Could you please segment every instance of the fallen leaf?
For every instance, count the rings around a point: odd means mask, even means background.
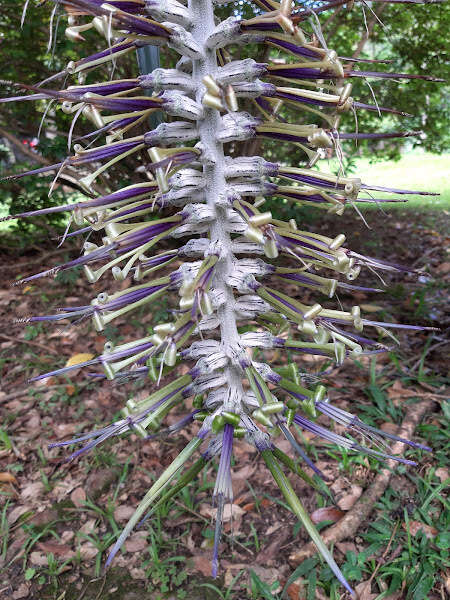
[[[319,523],[323,521],[329,521],[336,522],[342,518],[345,514],[345,512],[336,507],[329,506],[331,507],[326,507],[320,508],[316,510],[310,515],[312,520],[315,524]]]
[[[75,431],[77,427],[77,423],[59,423],[54,426],[54,431],[58,439],[60,439],[68,436],[74,434]]]
[[[70,530],[65,530],[61,535],[61,539],[63,543],[66,543],[71,541],[75,536],[75,535],[74,531]]]
[[[88,491],[89,497],[95,500],[103,493],[109,488],[118,475],[117,470],[111,467],[94,471],[90,474],[87,480],[86,484],[86,488]]]
[[[40,542],[36,545],[44,552],[47,553],[51,553],[55,555],[63,558],[67,558],[74,555],[74,551],[68,546],[64,544],[60,544],[52,542]]]
[[[145,580],[147,579],[146,571],[143,569],[135,567],[134,567],[129,570],[132,579]]]
[[[12,597],[15,600],[19,600],[28,596],[29,592],[29,589],[27,585],[23,583],[19,586],[15,592],[13,592]]]
[[[42,511],[36,513],[30,521],[33,526],[40,528],[42,528],[51,523],[58,520],[58,513],[56,509],[52,508],[47,508]]]
[[[79,487],[78,487],[71,493],[70,498],[76,507],[80,507],[83,506],[83,505],[86,500],[86,494],[83,488]]]
[[[89,534],[94,532],[95,531],[96,519],[90,519],[85,523],[83,524],[79,530],[81,532],[85,534]]]
[[[116,508],[114,512],[114,517],[117,521],[121,522],[128,521],[134,513],[136,509],[135,507],[126,505],[121,505]]]
[[[450,597],[450,574],[445,580],[445,586],[446,590]]]
[[[417,396],[421,396],[422,392],[414,388],[408,388],[404,387],[400,380],[396,380],[394,384],[387,389],[387,394],[390,399],[401,398],[407,398]]]
[[[282,575],[283,568],[273,567],[275,568],[265,568],[256,564],[251,567],[260,580],[270,586],[272,586],[275,582],[280,580]],[[281,585],[277,588],[271,590],[274,594],[278,593],[281,589]]]
[[[42,495],[44,491],[44,486],[42,482],[35,482],[24,487],[21,491],[21,497],[24,499],[28,498],[35,499]]]
[[[434,538],[438,533],[437,529],[433,527],[418,521],[411,520],[409,523],[409,530],[411,535],[413,536],[417,535],[418,532],[422,530],[428,539]],[[408,529],[407,524],[403,522],[403,528],[407,531]]]
[[[88,561],[97,556],[98,554],[98,549],[90,542],[89,542],[82,544],[79,548],[79,552],[82,559],[83,560]]]
[[[355,590],[358,596],[359,600],[372,600],[374,599],[379,595],[375,593],[371,593],[371,583],[368,581],[364,581],[366,582],[362,582],[355,586]]]
[[[233,475],[232,479],[233,491],[235,497],[239,495],[243,490],[247,488],[247,482],[254,473],[257,467],[251,465],[247,465],[238,470],[233,470]]]
[[[302,586],[301,586],[297,583],[292,583],[287,589],[287,593],[290,600],[302,600],[304,596],[303,597],[304,590]]]
[[[202,555],[197,555],[193,557],[193,569],[198,572],[207,577],[211,576],[211,572],[212,568],[211,559],[205,555],[201,554]]]
[[[397,425],[391,422],[386,422],[381,424],[380,429],[385,432],[391,434],[397,434],[398,429]]]
[[[33,551],[30,555],[30,559],[31,563],[37,566],[47,566],[48,564],[48,560],[46,555],[41,552]]]
[[[94,342],[94,345],[95,349],[98,353],[102,353],[104,350],[104,345],[107,341],[107,338],[104,336],[97,336]]]
[[[59,481],[50,492],[50,496],[58,502],[67,497],[74,485],[69,481]]]
[[[74,385],[68,384],[70,385],[66,385],[65,389],[66,393],[69,397],[74,395],[76,391],[76,387]]]
[[[443,467],[439,467],[441,468],[436,469],[435,474],[440,480],[442,482],[446,481],[450,476],[448,469]]]
[[[345,556],[348,552],[352,552],[356,554],[359,552],[357,548],[355,543],[352,541],[347,541],[343,542],[340,542],[336,543],[336,548]]]
[[[146,539],[146,534],[143,532],[138,532],[129,537],[125,544],[125,548],[127,552],[135,552],[143,550],[149,546],[148,542]]]
[[[272,525],[266,530],[265,535],[268,536],[280,529],[281,525],[281,523],[277,523]]]
[[[94,355],[90,353],[77,353],[79,354],[72,355],[67,361],[65,366],[68,367],[83,363],[88,361],[94,358]]]
[[[18,505],[9,513],[7,518],[9,526],[16,522],[19,518],[21,516],[25,513],[29,511],[31,507],[24,505]]]
[[[39,429],[40,424],[41,420],[39,414],[32,414],[30,418],[26,423],[26,428],[28,431],[32,431],[37,432]],[[32,412],[31,410],[30,413]]]
[[[445,275],[449,273],[450,273],[450,262],[442,262],[435,270],[436,272],[441,275]]]
[[[274,565],[274,559],[279,556],[280,549],[291,536],[292,532],[291,528],[289,526],[281,527],[281,524],[279,529],[277,528],[275,533],[272,533],[270,539],[270,544],[266,544],[257,555],[256,562],[263,565],[270,566]],[[266,535],[269,535],[266,531]]]
[[[13,474],[12,474],[9,472],[0,472],[0,483],[17,483],[17,481]]]

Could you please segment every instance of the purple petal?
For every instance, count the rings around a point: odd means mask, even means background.
[[[296,45],[296,44],[268,36],[265,38],[265,42],[269,43],[284,49],[293,54],[315,59],[319,58],[318,53],[308,48]]]
[[[346,72],[346,77],[362,77],[373,78],[396,79],[419,79],[429,81],[438,82],[442,82],[446,80],[427,75],[412,74],[398,73],[382,72],[362,71],[355,71],[351,70]]]

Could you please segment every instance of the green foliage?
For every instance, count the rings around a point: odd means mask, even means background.
[[[65,190],[60,187],[55,190],[52,196],[48,197],[48,182],[46,178],[35,177],[27,178],[26,182],[20,182],[12,181],[2,186],[1,209],[3,214],[14,214],[63,204],[68,202],[71,196]],[[13,238],[15,246],[22,248],[29,246],[31,238],[35,243],[44,241],[61,233],[66,220],[65,213],[56,213],[44,218],[34,218],[15,220],[8,223],[8,228],[15,234]],[[14,171],[21,171],[28,167],[23,164],[15,165]],[[33,168],[34,166],[29,165],[28,168]]]
[[[352,96],[374,105],[373,93],[380,105],[394,108],[414,114],[412,118],[396,117],[379,119],[378,113],[360,110],[357,115],[359,131],[410,130],[424,130],[424,135],[419,138],[408,138],[407,146],[393,140],[344,144],[344,166],[348,176],[354,172],[356,156],[369,156],[370,160],[399,158],[402,149],[418,146],[433,152],[443,152],[449,145],[448,121],[449,113],[448,92],[442,83],[424,81],[370,80],[372,91],[364,80],[355,78]],[[394,60],[393,64],[378,64],[352,63],[355,70],[383,70],[431,75],[446,78],[448,73],[444,56],[450,11],[445,4],[425,5],[416,10],[409,5],[395,5],[383,6],[379,19],[389,25],[376,24],[360,55],[361,58]],[[51,7],[45,11],[30,4],[24,26],[20,29],[20,13],[15,0],[4,0],[0,17],[0,35],[7,39],[7,51],[0,56],[2,80],[35,83],[43,80],[60,70],[71,60],[77,58],[75,46],[64,38],[61,27],[56,33],[58,52],[47,51]],[[6,185],[0,201],[1,214],[10,214],[60,204],[76,194],[58,187],[48,199],[48,177],[25,179]],[[320,18],[326,39],[333,39],[343,56],[352,56],[365,29],[365,19],[369,27],[375,18],[371,10],[359,3],[350,11],[324,12]],[[0,128],[13,132],[18,139],[35,137],[38,133],[40,117],[46,109],[47,103],[23,102],[3,105],[0,117]],[[8,228],[19,233],[24,245],[33,237],[49,238],[49,229],[61,229],[64,218],[57,214],[46,217],[46,223],[27,220],[11,223]],[[304,162],[304,154],[287,143],[264,141],[264,154],[268,160],[300,165]],[[67,138],[59,134],[51,139],[41,134],[38,148],[39,154],[54,163],[67,156]],[[49,114],[52,131],[68,131],[71,117],[54,108]],[[238,11],[245,19],[253,15],[255,6],[247,4],[221,7],[216,13],[222,18]],[[267,201],[268,208],[281,220],[293,217],[291,206],[277,199]],[[117,78],[128,76],[135,66],[134,56],[118,64]],[[259,44],[245,46],[245,55],[260,61],[268,60],[268,55],[262,56]],[[341,131],[355,131],[355,117],[351,114],[343,116]],[[308,222],[318,216],[298,206],[295,210],[297,219]],[[86,54],[95,50],[96,36],[88,34],[82,50]],[[30,165],[18,164],[12,169],[3,169],[0,176],[23,170]],[[14,95],[22,92],[11,86],[3,86],[2,95]],[[232,58],[241,58],[242,47],[233,47]],[[282,113],[288,120],[295,116],[292,110],[284,108]],[[5,159],[6,149],[0,146],[0,161]],[[84,126],[81,119],[76,130],[82,135]],[[269,58],[276,58],[279,53],[272,49]],[[319,118],[311,113],[311,122],[319,122]],[[50,86],[59,87],[63,81],[57,80]],[[117,169],[119,179],[125,175]],[[163,56],[164,63],[168,64],[168,56]]]
[[[379,18],[385,25],[376,24],[359,57],[380,60],[394,60],[390,65],[356,63],[353,70],[372,71],[387,71],[426,75],[448,79],[448,63],[445,58],[447,43],[447,32],[450,25],[450,12],[447,4],[423,5],[416,11],[412,5],[384,4]],[[376,112],[358,111],[359,131],[389,130],[394,125],[401,130],[423,130],[424,138],[411,138],[408,144],[420,146],[427,150],[438,153],[449,148],[448,120],[450,115],[448,99],[448,90],[443,83],[418,80],[406,81],[370,79],[370,83],[379,105],[390,107],[413,114],[412,118],[397,118],[380,120]],[[352,56],[364,29],[361,11],[365,11],[368,24],[375,18],[367,5],[359,4],[355,10],[342,12],[325,31],[326,37],[332,35],[335,45],[344,56]],[[364,143],[362,152],[386,158],[398,157],[398,143],[370,144]],[[363,79],[355,79],[352,95],[364,102],[374,104],[371,91]],[[380,6],[375,6],[375,11],[380,14]]]

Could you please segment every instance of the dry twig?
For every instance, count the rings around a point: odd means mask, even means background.
[[[20,339],[1,333],[0,332],[0,337],[9,341],[12,341],[16,343],[20,343],[40,348],[40,349],[52,354],[57,355],[61,354],[57,350],[47,345],[41,344],[37,342],[30,340]]]

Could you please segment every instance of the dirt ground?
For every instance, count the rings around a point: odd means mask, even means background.
[[[233,520],[227,519],[221,550],[220,579],[210,578],[213,510],[210,501],[214,477],[211,468],[143,527],[132,534],[105,576],[102,568],[108,549],[157,475],[168,465],[190,438],[189,428],[173,438],[143,441],[134,435],[109,442],[93,453],[69,464],[60,464],[66,449],[48,449],[46,445],[108,423],[119,411],[128,397],[145,396],[151,381],[118,385],[90,378],[83,370],[31,384],[27,378],[60,366],[76,355],[101,353],[107,336],[95,334],[87,321],[71,328],[66,325],[15,324],[13,320],[53,312],[54,307],[86,304],[106,286],[104,280],[90,287],[81,273],[37,280],[30,285],[10,287],[14,280],[57,264],[66,255],[47,246],[19,256],[3,248],[0,299],[0,368],[1,372],[0,487],[1,532],[0,549],[0,598],[50,600],[214,599],[281,598],[282,589],[289,600],[347,598],[315,556],[306,558],[293,581],[287,581],[299,564],[292,556],[309,541],[293,515],[282,506],[281,495],[253,450],[243,442],[235,445]],[[357,533],[335,543],[334,556],[363,600],[387,599],[440,600],[450,593],[450,577],[446,571],[444,515],[447,504],[443,496],[449,470],[443,452],[446,442],[441,408],[445,393],[446,357],[445,334],[450,263],[445,254],[448,215],[397,210],[386,215],[372,210],[368,216],[370,231],[354,218],[345,220],[356,224],[347,245],[360,252],[421,268],[421,275],[387,275],[385,294],[338,295],[344,306],[357,303],[370,318],[439,327],[441,331],[397,334],[401,345],[374,361],[363,357],[358,363],[328,368],[323,377],[333,402],[392,432],[418,401],[429,401],[429,407],[413,438],[429,442],[434,453],[416,453],[417,469],[398,467]],[[299,478],[290,477],[296,491],[323,531],[353,510],[382,467],[369,458],[340,453],[309,435],[303,441],[320,468],[328,475],[336,505],[324,501]],[[145,333],[152,322],[164,320],[171,305],[164,301],[147,312],[109,328],[108,338],[126,341]],[[327,235],[339,233],[342,221],[326,217],[310,227]],[[325,365],[320,357],[302,357],[301,369],[318,375]],[[362,274],[361,285],[376,283],[373,273]],[[432,572],[420,571],[421,557]],[[290,454],[286,440],[279,446]]]

